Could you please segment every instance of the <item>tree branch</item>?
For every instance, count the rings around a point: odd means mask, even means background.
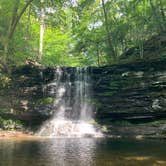
[[[17,25],[22,16],[26,10],[29,5],[30,5],[33,0],[29,0],[25,5],[18,16],[16,17],[12,27],[9,33],[9,36],[8,36],[10,40],[12,38]]]

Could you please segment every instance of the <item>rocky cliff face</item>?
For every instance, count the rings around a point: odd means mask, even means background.
[[[94,88],[94,97],[97,101],[98,107],[96,116],[100,118],[110,118],[114,119],[118,118],[127,119],[137,119],[152,118],[156,118],[160,117],[161,118],[166,117],[166,109],[165,111],[166,103],[166,70],[165,61],[155,61],[157,62],[140,63],[124,65],[109,67],[96,68],[92,68],[93,74],[92,73]]]
[[[166,118],[166,65],[166,60],[157,60],[159,61],[147,62],[142,62],[133,64],[117,65],[110,67],[89,67],[88,69],[92,79],[93,95],[92,103],[95,107],[95,117],[97,121],[103,125],[109,125],[110,121],[121,120],[126,120],[138,122]],[[17,70],[13,71],[11,84],[8,89],[1,88],[0,95],[0,110],[4,110],[1,116],[14,118],[23,120],[31,125],[39,124],[44,120],[48,119],[53,113],[54,106],[53,102],[57,92],[52,92],[53,86],[57,86],[53,82],[55,75],[55,68],[36,67],[29,65],[18,68]],[[69,67],[65,67],[62,69],[72,74],[76,69]]]

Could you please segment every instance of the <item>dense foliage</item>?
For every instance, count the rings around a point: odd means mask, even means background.
[[[124,52],[130,48],[137,46],[139,50],[140,58],[144,58],[144,53],[143,49],[145,41],[155,35],[165,31],[166,25],[165,11],[166,1],[162,0],[39,0],[0,0],[0,57],[1,65],[7,66],[11,65],[17,65],[25,63],[26,59],[31,59],[36,60],[45,65],[61,65],[74,66],[93,65],[98,66],[118,63],[121,55]]]

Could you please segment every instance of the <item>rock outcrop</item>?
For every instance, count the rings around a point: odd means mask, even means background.
[[[166,60],[155,60],[157,61],[145,62],[141,62],[133,64],[117,65],[109,67],[89,67],[88,69],[92,79],[93,95],[92,103],[95,107],[94,113],[97,122],[103,125],[110,126],[110,121],[125,120],[133,122],[138,122],[152,121],[158,119],[166,119],[166,64]],[[45,120],[51,117],[55,108],[54,99],[57,93],[52,91],[56,85],[53,82],[55,75],[55,71],[56,67],[46,67],[27,65],[16,69],[12,74],[12,80],[10,86],[7,88],[1,88],[0,93],[0,115],[4,118],[12,118],[19,119],[25,122],[30,126],[34,126],[39,124]],[[74,76],[75,68],[69,67],[63,67],[62,69]]]
[[[165,61],[162,61],[158,61],[145,63],[143,62],[134,64],[120,65],[111,67],[93,68],[92,71],[93,71],[94,97],[98,106],[97,112],[96,116],[100,119],[104,118],[119,119],[134,119],[132,120],[141,119],[166,118],[166,70]]]

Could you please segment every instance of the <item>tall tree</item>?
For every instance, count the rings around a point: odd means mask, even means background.
[[[154,0],[150,0],[150,3],[153,15],[154,19],[156,22],[158,27],[158,31],[161,32],[161,31],[165,31],[165,25],[164,27],[165,21],[165,15],[163,11],[162,2],[163,1],[159,1],[160,7],[160,9],[159,9],[155,6],[159,6],[154,4]],[[164,22],[164,25],[160,17],[160,13],[161,13],[162,18]],[[161,12],[157,12],[159,11],[157,10],[161,10]]]
[[[104,19],[105,27],[107,35],[107,39],[108,43],[109,53],[110,55],[108,56],[112,56],[114,59],[115,61],[116,59],[116,55],[112,42],[113,44],[112,40],[111,35],[109,28],[108,18],[105,4],[105,0],[102,0],[102,7],[104,15]]]
[[[38,61],[41,62],[43,53],[43,39],[44,35],[45,23],[45,17],[44,4],[44,0],[39,1],[41,2],[41,6],[40,17],[40,35],[39,44],[39,48]]]
[[[8,26],[7,33],[6,31],[5,39],[2,44],[4,47],[4,59],[3,57],[4,61],[4,64],[5,66],[8,60],[8,51],[10,42],[13,37],[14,33],[19,22],[21,18],[25,12],[26,10],[33,0],[28,0],[20,10],[19,12],[20,2],[20,0],[15,0],[13,7],[12,16],[10,20],[10,22]]]

